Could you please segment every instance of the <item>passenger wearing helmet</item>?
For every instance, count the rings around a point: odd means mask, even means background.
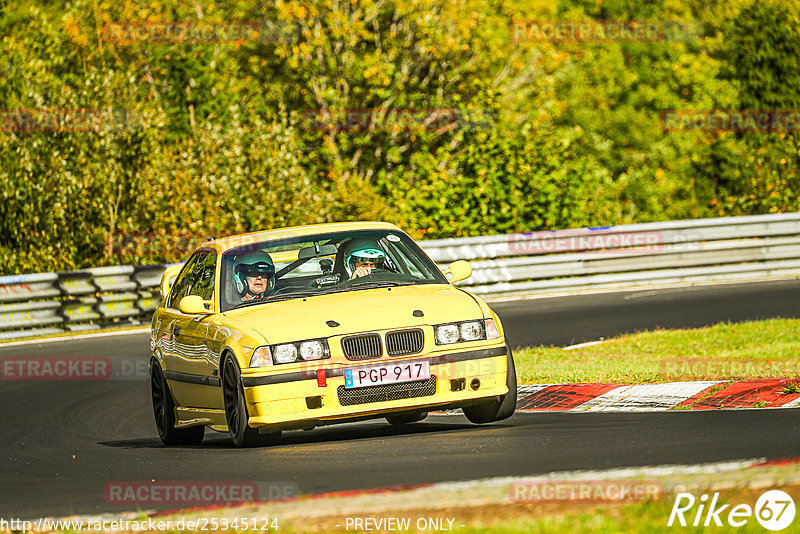
[[[371,274],[373,269],[382,269],[384,264],[385,257],[385,253],[373,239],[353,239],[345,245],[345,259],[344,264],[350,280]]]
[[[234,269],[234,282],[243,302],[258,299],[264,299],[271,293],[275,286],[275,267],[269,254],[261,251],[255,251],[243,255],[235,260]]]

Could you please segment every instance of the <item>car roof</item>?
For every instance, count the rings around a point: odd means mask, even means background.
[[[399,227],[390,223],[369,221],[370,222],[354,222],[334,223],[289,227],[235,235],[217,239],[211,240],[203,244],[202,248],[214,248],[222,252],[245,245],[271,240],[308,236],[316,234],[354,230],[377,229],[385,229],[402,231]]]

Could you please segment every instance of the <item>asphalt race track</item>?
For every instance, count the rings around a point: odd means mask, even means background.
[[[771,282],[638,291],[540,299],[529,301],[521,300],[495,303],[491,306],[500,315],[508,337],[514,345],[550,345],[563,346],[631,332],[661,328],[696,328],[725,321],[736,322],[779,317],[788,318],[800,318],[800,280]]]
[[[120,511],[131,508],[106,503],[103,492],[107,483],[130,481],[246,481],[295,483],[302,493],[311,493],[571,470],[678,463],[684,464],[764,457],[770,459],[800,456],[800,409],[611,414],[519,413],[501,424],[474,426],[460,416],[430,416],[425,422],[400,428],[376,421],[285,433],[282,445],[248,450],[235,449],[225,435],[208,430],[203,447],[162,448],[155,432],[147,377],[137,379],[85,381],[0,381],[3,465],[0,469],[0,518],[25,518]],[[564,345],[652,327],[672,328],[779,316],[800,317],[800,281],[795,281],[514,301],[494,304],[514,345],[547,344]],[[95,356],[148,360],[146,333],[0,348],[0,357]]]

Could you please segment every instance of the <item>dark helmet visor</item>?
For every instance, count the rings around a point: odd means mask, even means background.
[[[253,277],[260,276],[264,278],[271,278],[275,273],[274,265],[264,262],[258,262],[253,264],[244,264],[239,266],[238,269],[242,276],[247,277]]]

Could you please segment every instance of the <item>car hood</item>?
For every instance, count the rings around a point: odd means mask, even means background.
[[[422,285],[360,290],[279,301],[228,311],[224,315],[255,329],[271,344],[369,331],[436,324],[470,319],[483,318],[482,310],[471,296],[449,285]],[[335,321],[340,326],[330,327],[327,321]],[[422,317],[413,316],[416,310],[422,311]]]

